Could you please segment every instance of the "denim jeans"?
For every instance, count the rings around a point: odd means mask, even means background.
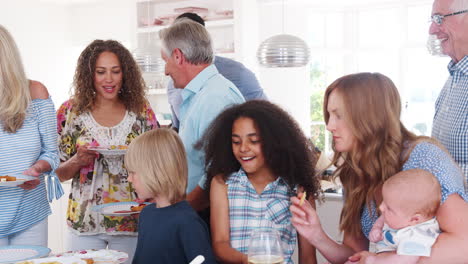
[[[48,241],[48,221],[46,217],[45,219],[35,224],[29,228],[25,230],[16,233],[2,238],[0,238],[0,246],[17,245],[27,245],[40,246],[47,247]]]

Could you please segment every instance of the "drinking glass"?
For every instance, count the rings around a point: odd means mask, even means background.
[[[280,239],[277,231],[271,228],[260,228],[253,231],[249,241],[248,254],[248,264],[284,264],[284,258],[280,242]]]

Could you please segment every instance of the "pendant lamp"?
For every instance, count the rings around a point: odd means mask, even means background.
[[[281,34],[270,37],[261,43],[257,50],[257,58],[260,65],[266,67],[298,67],[305,66],[309,62],[310,56],[310,50],[306,42],[295,36],[283,33]],[[282,22],[283,32],[284,32],[284,0],[282,2]]]

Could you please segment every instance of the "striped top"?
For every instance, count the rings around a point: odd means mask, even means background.
[[[276,229],[280,235],[281,244],[283,251],[285,263],[289,264],[293,262],[291,258],[296,245],[297,235],[296,231],[292,225],[291,220],[292,215],[289,210],[290,202],[290,197],[294,195],[284,180],[280,177],[268,184],[260,195],[256,191],[242,168],[239,171],[231,174],[226,182],[228,186],[227,192],[229,203],[230,235],[231,247],[247,255],[249,239],[252,231],[261,227],[272,227]]]
[[[448,66],[450,75],[441,92],[435,104],[435,113],[433,123],[432,136],[438,140],[444,145],[461,168],[465,177],[465,184],[468,184],[468,56],[466,56],[456,64],[452,60]]]
[[[47,99],[33,99],[29,107],[27,115],[23,125],[16,133],[8,133],[3,130],[3,125],[0,123],[0,175],[23,172],[31,166],[38,160],[45,160],[51,165],[52,169],[56,169],[59,164],[57,145],[56,120],[54,106],[50,97]],[[44,176],[40,177],[41,182],[37,187],[31,190],[27,190],[17,187],[0,187],[0,238],[22,231],[45,219],[51,212],[47,198],[44,180]]]

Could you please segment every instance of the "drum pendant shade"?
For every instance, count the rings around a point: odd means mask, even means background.
[[[270,37],[261,43],[257,51],[257,58],[260,64],[265,67],[298,67],[305,66],[309,62],[310,56],[310,50],[305,41],[295,36],[287,34],[281,34]]]

